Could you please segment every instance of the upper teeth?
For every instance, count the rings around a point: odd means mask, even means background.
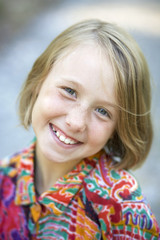
[[[59,139],[60,141],[65,143],[66,144],[73,144],[77,143],[77,142],[67,137],[66,137],[60,133],[60,132],[55,130],[53,126],[54,125],[50,125],[52,126],[52,130],[54,131],[56,135]]]

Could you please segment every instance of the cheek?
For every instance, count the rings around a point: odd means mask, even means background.
[[[49,115],[49,111],[50,112],[52,108],[51,109],[51,105],[48,100],[47,102],[45,98],[38,97],[34,105],[32,113],[32,126],[37,126],[41,125],[45,120],[46,122],[47,115]]]
[[[65,105],[65,103],[58,94],[52,94],[52,96],[39,96],[39,97],[36,102],[33,108],[32,117],[32,119],[33,123],[35,119],[37,121],[44,122],[49,121],[50,119],[60,115],[61,114],[65,114],[65,113],[67,110],[67,105]]]
[[[95,123],[91,125],[93,126],[89,125],[91,126],[90,131],[90,142],[94,145],[104,146],[111,137],[115,129],[115,124],[108,122],[103,123],[105,122],[98,123],[96,121]]]

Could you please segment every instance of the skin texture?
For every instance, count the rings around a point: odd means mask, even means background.
[[[101,51],[93,44],[89,45],[80,45],[69,54],[56,62],[45,80],[41,88],[37,99],[33,108],[32,117],[32,126],[37,137],[36,154],[37,158],[36,169],[36,181],[40,192],[51,186],[60,177],[68,172],[78,163],[84,158],[93,155],[101,149],[112,136],[115,130],[118,114],[115,107],[116,103],[114,95],[114,74],[108,57],[102,55]],[[57,131],[73,144],[67,144],[61,141],[56,135],[52,128]]]

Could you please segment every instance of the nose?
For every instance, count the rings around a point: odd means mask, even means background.
[[[68,127],[70,127],[72,131],[77,132],[82,132],[86,129],[87,123],[87,110],[85,109],[80,108],[82,107],[74,107],[74,108],[70,110],[67,114],[66,119],[66,125],[67,123]]]

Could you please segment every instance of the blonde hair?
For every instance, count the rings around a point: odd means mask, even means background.
[[[55,62],[73,46],[89,41],[93,41],[99,45],[104,53],[105,54],[109,55],[115,75],[116,82],[115,89],[116,99],[118,104],[119,114],[116,130],[114,136],[107,142],[107,147],[111,155],[118,157],[122,160],[114,165],[117,168],[124,168],[128,169],[132,167],[136,167],[142,164],[146,157],[150,149],[152,141],[152,127],[150,114],[151,100],[150,77],[147,64],[143,55],[140,49],[132,37],[119,27],[113,24],[100,21],[101,20],[86,20],[70,27],[53,40],[49,46],[35,62],[32,69],[25,82],[19,96],[19,115],[22,125],[26,128],[30,127],[31,121],[32,110],[42,84]]]

